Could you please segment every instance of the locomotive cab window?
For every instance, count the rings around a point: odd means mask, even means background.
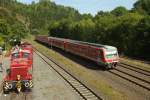
[[[13,53],[12,56],[14,58],[19,58],[19,53]]]
[[[29,53],[24,52],[23,54],[23,58],[28,58],[29,57]]]

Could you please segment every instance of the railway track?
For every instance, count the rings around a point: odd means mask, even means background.
[[[24,100],[29,100],[27,98],[27,94],[25,92],[24,96]]]
[[[80,95],[81,99],[86,100],[102,100],[102,98],[95,93],[89,88],[75,77],[67,71],[58,63],[51,58],[38,51],[35,47],[34,49],[35,53],[46,63],[61,76],[73,89],[74,90]]]
[[[14,93],[11,93],[7,95],[5,95],[2,93],[1,92],[0,100],[32,100],[32,99],[28,93],[22,93],[18,94]]]
[[[150,71],[142,69],[142,68],[137,67],[133,65],[130,65],[126,63],[121,62],[119,65],[119,66],[124,67],[128,69],[132,70],[145,75],[150,76]]]
[[[117,76],[126,80],[139,86],[149,91],[150,93],[150,72],[142,69],[140,68],[135,67],[135,66],[122,63],[121,62],[117,68],[114,68],[114,70],[109,70],[109,72]]]

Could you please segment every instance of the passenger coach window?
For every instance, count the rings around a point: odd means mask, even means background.
[[[103,57],[102,56],[102,50],[99,50],[99,58]]]
[[[29,54],[30,53],[23,53],[23,58],[28,58]]]

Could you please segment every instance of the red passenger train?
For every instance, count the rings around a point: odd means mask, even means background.
[[[95,62],[99,64],[99,65],[106,66],[104,67],[108,69],[116,67],[119,61],[119,58],[117,48],[112,46],[97,44],[85,42],[72,40],[68,39],[58,38],[54,37],[42,36],[36,36],[36,38],[35,39],[40,42],[51,46],[54,46],[61,49],[76,55],[78,55],[82,57],[86,58]]]
[[[19,93],[21,91],[31,90],[32,86],[33,88],[32,75],[32,69],[33,65],[32,67],[33,59],[33,54],[31,50],[31,49],[22,48],[20,45],[19,49],[17,48],[18,49],[13,49],[10,58],[11,56],[10,65],[10,69],[9,67],[6,71],[6,75],[4,79],[3,88],[4,95],[5,94],[7,94],[12,91],[15,91]]]

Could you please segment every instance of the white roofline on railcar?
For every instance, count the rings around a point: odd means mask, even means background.
[[[110,48],[117,49],[116,47],[112,46],[99,44],[86,42],[82,41],[74,40],[62,38],[54,37],[47,37],[49,38],[53,38],[64,41],[65,40],[69,41],[73,43],[80,43],[93,46],[100,47],[107,49],[112,49]]]

